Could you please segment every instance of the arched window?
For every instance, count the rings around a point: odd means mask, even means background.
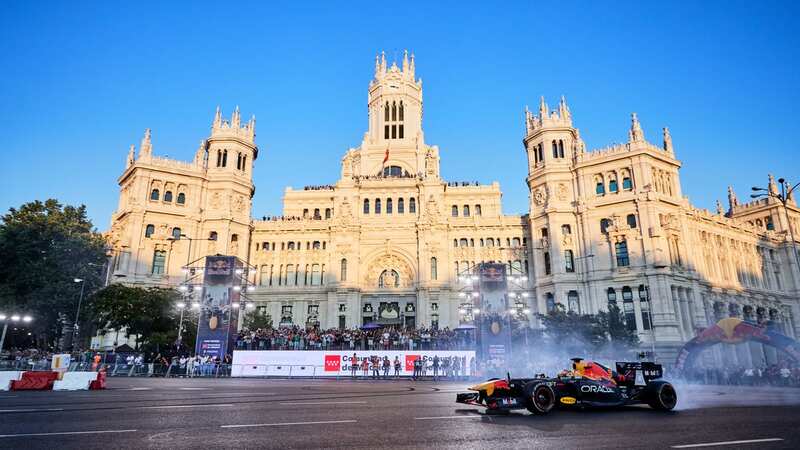
[[[564,158],[564,149],[563,140],[559,140],[558,143],[558,148],[559,158]]]
[[[172,237],[177,240],[179,240],[181,237],[181,229],[178,227],[174,227],[172,231]]]
[[[375,199],[375,214],[380,214],[381,212],[381,200],[379,199]]]
[[[561,228],[562,232],[562,235],[571,235],[571,226],[568,224],[563,224]]]
[[[223,150],[222,159],[222,167],[226,167],[227,163],[227,149]]]
[[[208,239],[212,241],[216,241],[218,239],[218,235],[216,231],[212,231],[209,233],[209,237]]]
[[[482,214],[481,206],[482,205],[478,204],[474,206],[475,210],[475,215],[477,216],[481,216]]]
[[[470,247],[474,247],[474,240],[472,237],[470,240]]]
[[[246,171],[247,166],[246,164],[247,160],[247,156],[245,154],[242,158],[241,170],[244,171]]]
[[[396,166],[392,165],[394,166],[389,166],[384,168],[381,173],[382,173],[384,177],[401,177],[407,174],[400,166]]]
[[[393,287],[396,288],[400,285],[399,281],[400,281],[398,272],[392,269],[393,270],[384,270],[381,274],[378,281],[378,288],[389,288]]]
[[[545,252],[543,256],[544,256],[544,262],[545,274],[550,276],[551,272],[551,263],[550,256],[549,252]]]
[[[454,247],[458,247],[458,240],[456,239],[454,239]]]
[[[436,257],[432,257],[430,261],[431,267],[431,279],[433,280],[437,280],[438,276],[437,260]]]
[[[145,237],[147,238],[151,237],[155,230],[155,228],[153,224],[148,224],[146,227],[145,233]]]
[[[163,201],[166,202],[172,202],[173,198],[173,195],[171,191],[166,191],[164,195]]]
[[[555,140],[553,140],[552,143],[552,148],[553,158],[558,158],[558,149],[557,144]]]
[[[289,242],[287,246],[287,250],[294,250],[295,248],[295,242]]]
[[[545,298],[546,304],[546,309],[548,313],[553,312],[556,310],[556,306],[554,296],[552,293],[547,293]]]
[[[544,161],[543,152],[543,143],[540,143],[538,146],[538,158],[539,162],[540,162]]]
[[[612,177],[609,181],[609,192],[614,193],[615,193],[619,190],[618,189],[617,179]]]
[[[616,299],[617,301],[616,292],[613,287],[609,287],[607,290],[607,299],[609,306],[614,305],[616,305]]]
[[[629,266],[629,259],[627,243],[625,240],[615,243],[616,262],[618,267],[624,267]]]
[[[181,192],[181,193],[178,194],[177,199],[177,204],[185,204],[186,198],[185,194]]]
[[[516,237],[512,239],[511,243],[511,247],[517,248],[515,247],[520,247],[521,243],[521,242],[520,238]]]
[[[369,214],[370,212],[370,203],[369,199],[365,199],[363,202],[363,213],[365,214]]]
[[[606,234],[608,229],[611,225],[611,220],[607,218],[603,218],[600,222],[600,229],[601,233]]]
[[[397,119],[397,107],[396,102],[392,102],[391,115],[391,119],[392,121],[396,121]]]
[[[330,219],[331,217],[331,210],[330,208],[326,208],[325,211],[325,219]]]
[[[397,212],[400,214],[404,213],[404,199],[399,197],[397,207]]]
[[[630,214],[626,216],[626,221],[629,227],[633,229],[637,227],[637,222],[635,214]]]
[[[604,183],[602,178],[596,178],[596,195],[604,195],[605,193],[605,188]]]
[[[390,119],[390,107],[388,101],[387,101],[384,107],[385,116],[385,120],[387,123]]]
[[[151,192],[150,199],[154,201],[155,201],[159,200],[160,194],[158,189],[153,189]]]
[[[343,258],[340,263],[340,281],[346,281],[347,277],[347,260]]]
[[[565,271],[570,273],[575,271],[574,262],[574,258],[573,251],[571,250],[565,250],[564,252],[565,264]]]
[[[457,217],[458,215],[458,207],[455,205],[453,205],[451,209],[451,216],[453,217]]]
[[[647,287],[644,285],[639,285],[638,292],[640,304],[640,308],[642,316],[642,328],[645,330],[651,330],[651,319],[649,307],[649,295]]]
[[[459,241],[459,246],[463,247],[467,247],[468,245],[468,240],[465,238],[461,238]]]
[[[470,209],[469,205],[464,205],[463,208],[463,216],[465,217],[469,217],[470,215]]]
[[[630,177],[631,176],[623,176],[622,185],[623,190],[631,190],[632,188],[632,181]]]
[[[320,209],[319,208],[315,208],[313,214],[313,218],[316,219],[321,219],[320,213]]]
[[[402,101],[400,101],[399,110],[399,120],[402,121],[404,120],[404,106]]]
[[[409,212],[412,213],[416,213],[416,201],[414,197],[413,197],[409,199]]]
[[[495,246],[495,242],[493,238],[488,238],[486,241],[486,246],[489,247],[493,247]]]
[[[222,163],[222,152],[223,151],[219,150],[217,152],[217,158],[216,165],[217,167],[221,167]]]
[[[567,293],[567,300],[569,311],[579,314],[580,313],[580,309],[579,296],[577,291],[572,290]]]
[[[321,247],[321,242],[319,241],[314,241],[312,245],[312,249],[317,250],[319,250]]]
[[[633,302],[633,297],[631,288],[625,285],[622,290],[623,306],[623,311],[626,325],[628,329],[632,331],[636,331],[636,319],[635,310]]]
[[[236,165],[237,170],[241,170],[242,166],[242,156],[241,152],[238,152],[237,155],[237,167]]]
[[[391,198],[388,198],[386,201],[386,212],[387,214],[391,214],[393,211],[393,202]]]

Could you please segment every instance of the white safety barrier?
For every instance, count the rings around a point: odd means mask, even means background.
[[[22,376],[23,371],[0,371],[0,391],[6,391],[10,390],[11,381],[16,380],[20,380]]]
[[[88,390],[91,382],[97,379],[98,373],[96,372],[66,372],[61,380],[56,380],[53,386],[53,390]]]

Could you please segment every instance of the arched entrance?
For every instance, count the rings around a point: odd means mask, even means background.
[[[676,362],[676,369],[681,370],[690,368],[698,355],[705,349],[714,345],[722,343],[734,344],[746,341],[758,342],[772,347],[783,352],[797,362],[800,362],[800,343],[789,337],[753,323],[736,318],[725,318],[700,332],[697,336],[685,344],[679,352]]]

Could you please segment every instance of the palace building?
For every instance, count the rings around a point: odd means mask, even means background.
[[[772,323],[795,338],[800,316],[800,273],[791,243],[790,228],[800,238],[800,210],[791,198],[786,209],[774,196],[742,204],[729,188],[727,210],[718,204],[716,212],[695,208],[681,192],[680,163],[666,127],[660,145],[649,142],[636,115],[632,114],[627,143],[587,151],[564,98],[551,111],[543,98],[536,113],[525,111],[523,143],[528,167],[529,211],[518,215],[502,214],[500,185],[446,181],[439,176],[440,150],[424,138],[422,81],[416,77],[415,58],[406,54],[398,65],[378,56],[368,90],[368,126],[359,145],[343,153],[339,178],[329,184],[284,189],[282,216],[253,218],[253,164],[260,155],[255,140],[255,117],[243,124],[238,107],[227,121],[217,109],[208,138],[202,140],[191,163],[154,156],[148,129],[137,153],[132,145],[120,181],[119,205],[107,236],[113,251],[113,280],[123,283],[178,286],[185,278],[181,268],[209,254],[235,255],[252,265],[248,280],[256,287],[246,295],[279,324],[355,327],[370,322],[421,327],[454,327],[466,320],[458,277],[482,262],[501,262],[523,278],[526,307],[532,311],[528,324],[538,326],[534,315],[558,307],[582,313],[595,313],[615,302],[623,312],[627,326],[638,331],[643,347],[670,353],[704,327],[725,316]],[[736,361],[756,361],[764,350],[733,352]],[[769,177],[769,193],[777,195],[781,187]]]

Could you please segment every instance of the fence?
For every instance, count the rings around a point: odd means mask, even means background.
[[[335,351],[376,350],[475,350],[474,342],[467,340],[456,340],[444,341],[432,338],[426,338],[386,341],[379,339],[359,339],[341,342],[308,342],[302,339],[294,341],[279,337],[253,340],[237,340],[235,350],[312,350]]]

